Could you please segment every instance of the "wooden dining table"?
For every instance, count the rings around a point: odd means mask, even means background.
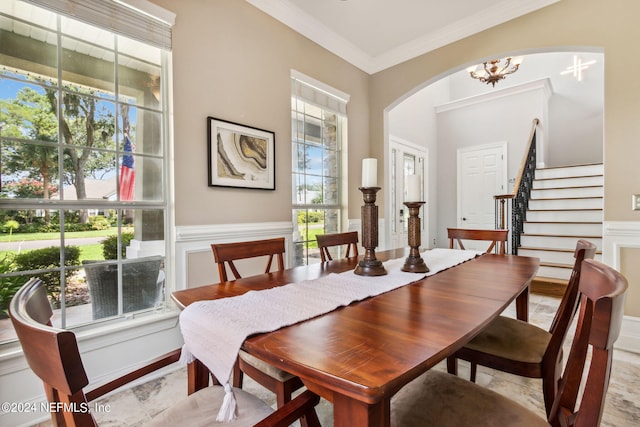
[[[278,368],[299,376],[308,388],[333,403],[335,427],[390,426],[390,399],[402,387],[462,347],[517,298],[528,299],[528,288],[539,267],[539,258],[508,255],[484,254],[471,260],[386,293],[357,302],[322,315],[272,332],[254,335],[246,339],[242,347],[247,352]],[[176,291],[171,296],[182,309],[193,302],[238,296],[250,290],[260,290],[316,278],[331,273],[338,273],[356,268],[357,258],[337,260],[253,276],[233,281]],[[409,251],[398,249],[378,253],[376,257],[382,261],[406,256]]]

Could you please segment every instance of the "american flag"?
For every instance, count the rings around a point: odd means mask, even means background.
[[[120,176],[120,200],[125,201],[129,201],[134,199],[134,184],[135,180],[134,159],[131,153],[133,152],[133,148],[129,135],[125,133],[124,153],[122,161]]]

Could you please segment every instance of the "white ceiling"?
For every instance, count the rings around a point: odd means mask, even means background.
[[[372,74],[466,37],[557,2],[561,0],[337,0],[245,0],[249,3],[366,72]]]

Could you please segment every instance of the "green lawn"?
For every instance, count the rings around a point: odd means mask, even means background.
[[[0,242],[17,242],[43,240],[59,240],[59,233],[15,233],[11,235],[5,234],[0,235]],[[102,244],[92,244],[90,245],[84,245],[80,246],[80,261],[87,260],[104,260]],[[116,234],[117,229],[115,228],[104,230],[100,230],[76,232],[69,232],[65,234],[65,239],[92,237],[105,237]],[[0,251],[0,260],[6,255],[15,253],[15,251]]]
[[[94,245],[86,245],[80,246],[80,263],[84,260],[103,260],[104,258],[102,245],[98,244]],[[3,259],[6,255],[11,254],[15,254],[15,251],[0,251],[0,259]]]
[[[88,245],[80,246],[80,262],[87,260],[104,260],[103,250],[102,245],[99,244],[95,245]]]
[[[324,229],[323,224],[314,224],[309,228],[307,236],[307,228],[304,224],[299,224],[299,231],[303,239],[308,239],[307,248],[317,248],[316,235],[320,234],[324,234]]]
[[[37,240],[54,240],[59,239],[59,233],[13,233],[12,235],[4,234],[0,234],[0,242],[32,241]],[[80,247],[81,251],[80,260],[100,260],[104,259],[102,252],[102,245],[98,244],[96,245],[84,245]],[[69,232],[65,233],[65,239],[89,237],[104,237],[116,234],[116,228],[96,231]],[[316,223],[309,227],[307,248],[317,248],[316,235],[324,233],[323,224]],[[300,224],[299,229],[302,236],[306,236],[306,226]],[[4,257],[7,253],[11,253],[14,251],[0,251],[0,258]]]
[[[28,241],[41,240],[54,240],[59,239],[59,232],[53,232],[51,233],[22,233],[4,234],[0,234],[0,242]],[[116,234],[117,230],[116,227],[104,230],[98,230],[75,232],[69,232],[65,233],[65,238],[68,239],[73,238],[96,237],[110,236]]]

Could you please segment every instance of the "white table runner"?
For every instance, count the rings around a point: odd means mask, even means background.
[[[339,307],[393,290],[471,259],[483,253],[478,251],[435,248],[420,254],[431,271],[421,274],[401,272],[405,258],[384,262],[388,275],[371,277],[355,275],[352,270],[338,274],[333,273],[319,278],[259,291],[250,291],[242,295],[215,300],[194,302],[180,313],[180,324],[185,343],[183,349],[181,359],[183,363],[188,363],[195,357],[201,361],[225,387],[226,397],[218,415],[217,421],[230,421],[236,416],[235,400],[229,381],[235,361],[242,344],[249,335],[273,331],[332,311]]]

